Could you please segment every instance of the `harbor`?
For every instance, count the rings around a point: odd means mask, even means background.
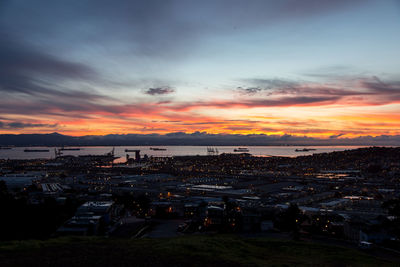
[[[149,149],[155,147],[143,146],[115,146],[114,149],[115,156],[120,158],[115,162],[124,161],[126,154],[133,153],[138,149],[142,155],[157,157],[185,156],[202,155],[216,155],[224,153],[248,153],[255,156],[261,156],[265,157],[272,156],[295,157],[301,155],[311,155],[314,153],[326,153],[336,151],[342,151],[357,148],[364,146],[313,146],[307,147],[316,150],[302,151],[294,151],[297,149],[303,149],[293,146],[247,146],[248,152],[243,151],[235,152],[233,151],[239,147],[233,146],[217,146],[213,147],[201,146],[164,146],[162,150]],[[84,155],[103,155],[109,152],[114,147],[106,146],[88,146],[82,147],[78,150],[62,150],[60,146],[58,147],[13,147],[12,149],[0,150],[0,159],[26,159],[45,158],[49,159],[55,157],[55,150],[61,152],[64,156],[69,155],[73,156]],[[29,150],[32,152],[25,152],[25,150]]]

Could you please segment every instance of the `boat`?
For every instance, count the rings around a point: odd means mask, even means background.
[[[157,151],[165,151],[168,149],[164,148],[156,148],[150,147],[150,150]]]
[[[71,155],[62,155],[62,153],[59,149],[55,148],[55,158],[59,160],[63,161],[76,166],[79,165],[92,165],[103,166],[112,164],[114,160],[120,158],[115,156],[115,151],[114,147],[110,152],[103,154],[98,155],[94,154],[80,155],[75,156]]]
[[[249,149],[248,148],[240,147],[233,150],[235,152],[249,152]]]
[[[49,149],[24,149],[24,152],[49,152]]]
[[[317,149],[308,148],[304,148],[302,149],[295,149],[295,152],[303,152],[314,151]]]
[[[111,162],[120,157],[113,156],[115,155],[114,151],[114,147],[111,151],[111,152],[101,155],[90,155],[92,154],[86,155],[78,155],[78,158],[88,160],[94,161],[100,163],[111,163]]]
[[[132,149],[125,149],[125,152],[135,152],[139,151],[140,153],[140,150]]]
[[[78,151],[82,149],[80,148],[69,148],[63,147],[58,150],[63,151]]]

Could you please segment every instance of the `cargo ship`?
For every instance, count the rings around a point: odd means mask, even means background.
[[[249,149],[248,148],[240,147],[233,150],[235,152],[249,152]]]
[[[295,149],[295,152],[303,152],[314,151],[317,149],[306,148],[302,148],[304,149]]]
[[[24,152],[48,152],[51,150],[47,149],[24,149]]]
[[[80,148],[72,148],[66,147],[68,148],[65,147],[63,147],[58,150],[63,151],[78,151],[82,149]]]
[[[111,152],[101,155],[90,155],[92,154],[86,155],[78,155],[78,158],[83,159],[99,162],[97,163],[112,163],[114,160],[120,158],[115,156],[114,155],[114,147]]]
[[[150,147],[150,150],[157,151],[165,151],[168,149],[164,148],[156,148]]]

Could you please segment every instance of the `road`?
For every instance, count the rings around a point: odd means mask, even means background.
[[[152,222],[152,226],[147,233],[146,233],[141,237],[154,238],[159,238],[174,237],[178,236],[182,234],[177,231],[178,225],[183,223],[185,221],[182,219],[174,219],[172,220],[153,220]]]

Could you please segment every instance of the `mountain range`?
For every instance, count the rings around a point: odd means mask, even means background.
[[[256,145],[260,146],[279,145],[297,145],[301,146],[308,145],[330,145],[385,146],[400,146],[400,135],[393,136],[383,135],[374,137],[370,136],[363,136],[352,138],[348,138],[341,136],[332,136],[323,139],[289,135],[276,135],[254,134],[245,135],[239,134],[211,134],[204,132],[185,133],[183,132],[176,132],[165,134],[116,134],[102,135],[70,136],[57,133],[41,134],[0,134],[0,146],[63,146],[114,146],[125,145],[129,146],[140,145],[193,145],[216,146],[247,146]]]

